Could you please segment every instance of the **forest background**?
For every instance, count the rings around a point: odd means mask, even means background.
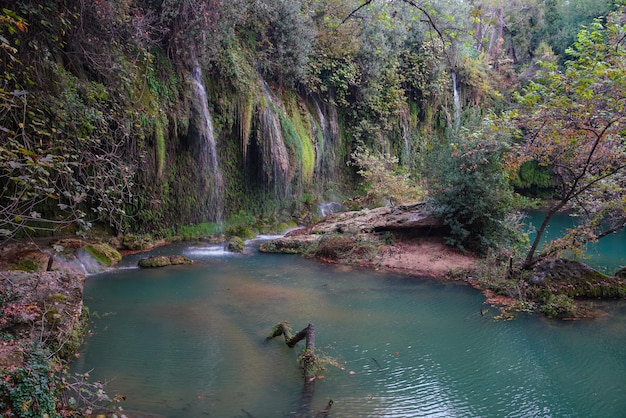
[[[288,219],[312,220],[317,202],[344,200],[356,208],[430,198],[436,212],[450,228],[448,243],[481,253],[519,241],[514,209],[530,204],[527,197],[553,201],[548,217],[565,208],[577,208],[589,218],[589,225],[558,243],[549,254],[587,242],[624,226],[621,121],[623,114],[623,6],[620,2],[587,0],[475,1],[350,1],[212,0],[96,1],[2,2],[0,49],[2,141],[0,160],[0,234],[3,239],[104,230],[111,235],[149,233],[156,237],[203,236],[262,220],[272,226]],[[537,262],[534,245],[523,263],[528,267]],[[576,107],[588,110],[572,122]],[[607,115],[588,122],[588,113]],[[569,96],[570,102],[542,99]],[[588,150],[572,158],[571,149]]]

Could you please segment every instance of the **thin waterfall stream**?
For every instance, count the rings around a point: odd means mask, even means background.
[[[214,216],[214,220],[219,222],[222,218],[223,208],[223,181],[219,166],[217,147],[212,119],[208,104],[208,96],[202,74],[202,69],[198,62],[195,62],[191,72],[193,83],[193,88],[198,115],[200,120],[197,127],[201,143],[201,164],[206,171],[210,189],[210,200],[209,205]]]
[[[460,127],[461,109],[460,98],[458,90],[457,79],[457,75],[453,70],[451,73],[453,89],[454,114],[453,125],[456,130]]]

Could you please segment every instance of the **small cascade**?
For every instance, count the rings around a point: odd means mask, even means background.
[[[282,132],[280,118],[277,112],[280,108],[280,102],[271,91],[266,82],[263,82],[263,90],[267,104],[261,111],[260,119],[261,125],[260,137],[262,153],[264,181],[267,188],[273,186],[276,197],[280,199],[289,196],[291,179],[291,169],[289,159],[289,154],[285,144]]]
[[[313,129],[318,129],[318,122],[320,131],[318,132],[314,131],[313,134],[316,139],[316,158],[315,173],[317,177],[317,185],[320,191],[326,191],[328,183],[338,182],[339,175],[338,170],[344,163],[339,161],[341,153],[338,148],[341,147],[340,132],[337,117],[336,108],[331,105],[322,106],[318,97],[312,97],[312,102],[315,108],[315,112],[317,119]]]
[[[407,167],[411,167],[412,163],[412,149],[410,141],[410,135],[411,129],[409,125],[409,121],[408,121],[406,116],[401,118],[401,122],[400,127],[401,131],[401,135],[403,142],[404,147],[403,151],[404,153],[404,157],[402,161]]]
[[[453,70],[451,73],[453,88],[454,112],[454,116],[453,125],[456,131],[460,127],[460,123],[461,109],[460,100],[457,83],[457,75]]]
[[[191,72],[196,108],[199,118],[199,122],[197,127],[200,138],[201,150],[200,163],[206,172],[207,179],[210,190],[209,202],[209,208],[216,222],[222,221],[223,207],[223,180],[219,168],[217,149],[212,119],[208,106],[208,96],[203,79],[201,65],[196,61]]]
[[[315,144],[316,158],[316,171],[320,172],[323,165],[323,158],[325,150],[325,146],[326,140],[329,136],[329,130],[327,122],[318,100],[313,100],[317,114],[321,131],[319,134],[314,136],[318,139]]]
[[[320,212],[321,217],[325,217],[332,214],[339,212],[343,212],[347,210],[345,206],[337,202],[325,202],[318,204],[318,208]]]

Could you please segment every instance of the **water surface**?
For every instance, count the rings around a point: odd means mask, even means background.
[[[626,229],[622,229],[601,239],[594,243],[589,243],[586,247],[586,251],[582,261],[603,272],[612,275],[620,268],[626,266]],[[551,220],[542,240],[543,244],[554,238],[562,236],[568,228],[572,227],[579,221],[577,217],[567,213],[557,213]],[[545,212],[539,211],[531,211],[527,214],[529,223],[536,226],[540,225],[545,216]],[[531,239],[534,239],[534,234],[531,234]]]
[[[626,410],[626,303],[607,304],[611,316],[595,321],[559,322],[526,315],[510,322],[493,321],[494,309],[482,316],[484,296],[467,286],[407,276],[321,264],[296,256],[259,254],[227,255],[215,247],[196,248],[172,247],[157,250],[161,253],[183,253],[199,260],[196,265],[156,269],[121,269],[89,278],[85,287],[86,303],[97,315],[93,321],[95,334],[89,339],[74,367],[76,371],[92,370],[91,378],[110,381],[107,392],[125,394],[124,408],[169,417],[285,417],[302,411],[302,377],[296,359],[305,342],[290,350],[280,338],[264,341],[274,324],[287,319],[296,331],[314,322],[318,349],[335,358],[342,367],[329,367],[315,385],[312,410],[321,410],[330,399],[334,400],[330,417],[620,417]],[[138,255],[124,260],[126,266],[134,265]]]

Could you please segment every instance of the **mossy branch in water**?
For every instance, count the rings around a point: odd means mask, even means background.
[[[298,359],[302,366],[304,374],[305,381],[309,382],[315,379],[319,371],[323,370],[318,357],[315,353],[315,330],[313,324],[309,324],[303,329],[294,335],[292,334],[292,330],[288,322],[280,322],[273,327],[271,333],[266,339],[269,340],[282,335],[284,336],[285,342],[291,349],[301,340],[306,339],[306,347],[302,352]]]

